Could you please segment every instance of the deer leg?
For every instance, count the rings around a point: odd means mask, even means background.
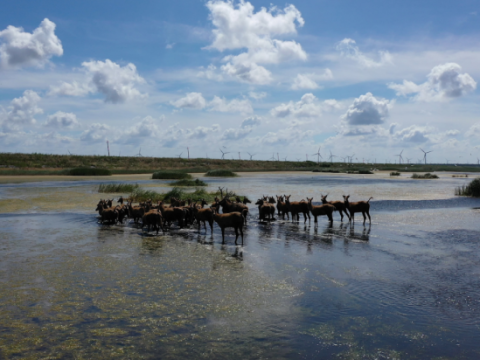
[[[237,244],[238,234],[239,236],[238,232],[238,228],[236,227],[234,228],[236,237],[235,240],[235,244]]]
[[[242,239],[242,245],[243,247],[243,242],[244,238],[243,231],[242,227],[240,227],[240,232]]]
[[[211,229],[211,233],[213,236],[213,221],[211,220],[209,220],[209,224]]]
[[[365,225],[366,219],[365,212],[362,212],[362,213],[364,220],[363,225]]]
[[[369,220],[370,225],[371,223],[371,219],[368,209],[366,213],[367,213]]]
[[[222,232],[222,243],[225,243],[225,237],[224,239],[225,234],[225,230],[222,226],[221,230]]]
[[[343,214],[343,211],[341,210],[339,210],[341,217],[341,222],[343,222],[343,216],[344,218]]]
[[[333,223],[333,218],[332,213],[328,213],[327,215],[329,219],[330,222]],[[343,215],[342,218],[343,220]]]

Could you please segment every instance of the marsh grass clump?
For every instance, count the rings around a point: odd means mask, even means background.
[[[129,201],[138,202],[142,202],[151,199],[153,203],[160,201],[168,201],[173,198],[180,200],[185,200],[190,199],[193,201],[199,201],[204,199],[208,202],[213,201],[216,196],[220,197],[220,191],[211,192],[207,192],[204,188],[197,187],[193,192],[188,192],[183,189],[175,187],[173,189],[165,193],[158,193],[154,191],[148,190],[144,190],[140,188],[137,189],[131,193],[128,198]]]
[[[206,173],[205,176],[220,177],[234,177],[238,176],[237,174],[229,170],[223,170],[219,169],[221,170],[211,170]]]
[[[175,186],[184,186],[188,187],[197,186],[207,186],[208,184],[203,181],[199,179],[192,180],[188,179],[184,179],[180,180],[170,183],[170,185]]]
[[[480,197],[480,178],[477,178],[472,181],[466,186],[464,185],[456,188],[455,191],[455,195],[459,196],[463,196]]]
[[[158,171],[153,173],[152,178],[153,179],[176,179],[180,180],[185,179],[192,179],[191,175],[185,172],[175,171]]]
[[[136,184],[115,184],[111,183],[113,184],[100,184],[98,190],[99,193],[129,193],[134,191],[138,189],[140,185]]]
[[[438,176],[434,174],[428,173],[427,173],[423,175],[419,174],[413,174],[411,178],[416,179],[438,179]]]
[[[463,174],[465,175],[461,174],[455,174],[451,176],[454,178],[468,178],[468,174]]]
[[[368,170],[359,170],[359,174],[374,174],[372,171]]]
[[[107,169],[98,168],[82,167],[78,167],[80,168],[75,168],[71,169],[68,171],[68,175],[79,176],[107,176],[111,175],[111,172]]]
[[[316,170],[312,170],[312,172],[316,172],[329,173],[340,173],[340,171],[339,170],[327,169],[314,169]]]
[[[399,172],[392,172],[391,171],[390,176],[399,176],[402,174]]]

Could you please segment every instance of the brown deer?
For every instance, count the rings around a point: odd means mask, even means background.
[[[153,230],[157,230],[157,236],[160,228],[161,228],[163,233],[164,231],[162,217],[161,213],[157,210],[150,210],[142,216],[142,229],[146,226],[148,226],[147,232],[151,231],[150,230],[150,226],[153,226]]]
[[[235,203],[231,201],[225,196],[218,204],[222,206],[222,210],[224,214],[234,212],[238,212],[243,213],[246,209],[245,221],[245,225],[247,221],[248,210],[248,206],[244,204],[240,203]]]
[[[195,218],[198,223],[198,230],[200,233],[201,222],[203,222],[205,230],[206,233],[207,231],[206,224],[207,220],[210,226],[212,235],[213,235],[213,225],[214,217],[213,219],[214,210],[211,208],[199,208],[195,206],[192,210]]]
[[[284,202],[284,198],[285,197],[276,195],[277,201],[277,206],[278,216],[282,216],[283,221],[285,217],[285,213],[287,215],[287,219],[289,219],[289,213],[287,204]]]
[[[259,219],[260,221],[265,220],[268,218],[268,220],[272,220],[274,219],[275,209],[274,205],[265,201],[262,199],[258,199],[255,205],[258,205],[259,213]]]
[[[309,210],[308,205],[308,203],[303,200],[299,202],[290,202],[290,199],[291,195],[285,195],[285,202],[288,208],[288,210],[292,215],[292,221],[296,220],[299,221],[299,213],[303,213],[304,217],[304,222],[305,224],[308,216],[309,221],[310,219]]]
[[[350,214],[350,221],[354,221],[354,214],[357,213],[361,212],[363,216],[364,220],[363,225],[365,225],[366,219],[365,213],[368,217],[371,225],[371,218],[369,212],[370,206],[369,201],[374,197],[370,197],[367,201],[362,201],[350,203],[349,200],[350,195],[344,196],[346,195],[343,195],[346,208],[349,210]]]
[[[339,212],[341,216],[341,220],[343,223],[343,213],[344,211],[350,222],[350,216],[348,212],[347,208],[344,202],[340,201],[327,201],[327,198],[328,194],[324,196],[322,195],[321,194],[321,199],[323,204],[330,204],[334,206],[335,206],[336,210],[339,211]]]
[[[239,234],[238,235],[239,230],[242,238],[242,246],[243,244],[243,226],[245,221],[245,217],[248,211],[245,208],[242,213],[238,212],[234,212],[223,214],[219,214],[216,212],[214,212],[213,217],[214,221],[218,224],[221,229],[222,235],[222,243],[225,243],[225,228],[232,227],[234,228],[236,237],[235,240],[236,245]]]
[[[336,211],[336,207],[330,204],[325,204],[317,206],[316,206],[312,204],[313,198],[309,198],[307,197],[308,202],[308,206],[310,211],[314,217],[314,222],[317,223],[317,217],[320,216],[326,215],[331,223],[332,222],[333,222],[332,212]]]

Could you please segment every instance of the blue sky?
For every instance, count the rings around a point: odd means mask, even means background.
[[[325,159],[331,152],[340,159],[355,152],[358,161],[395,161],[395,155],[404,149],[404,158],[416,163],[421,157],[420,147],[432,150],[428,160],[439,162],[477,162],[480,155],[480,91],[477,84],[480,78],[480,3],[476,1],[375,1],[363,2],[341,1],[296,1],[291,3],[207,1],[161,2],[155,1],[43,2],[3,1],[0,16],[0,151],[93,154],[105,154],[107,139],[114,154],[135,155],[142,147],[142,154],[150,156],[174,156],[184,151],[188,145],[195,157],[221,157],[219,147],[235,154],[257,153],[256,158],[269,159],[274,152],[293,160],[315,153],[320,146]]]

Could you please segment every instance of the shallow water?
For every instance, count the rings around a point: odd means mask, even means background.
[[[193,229],[169,231],[165,236],[148,234],[133,225],[100,226],[93,210],[101,194],[95,192],[98,182],[3,185],[0,193],[0,358],[214,358],[364,358],[368,359],[407,358],[479,358],[480,354],[480,223],[479,199],[451,198],[454,186],[464,183],[464,179],[445,178],[429,181],[356,176],[312,176],[308,174],[255,174],[240,178],[206,180],[215,185],[225,187],[254,199],[260,195],[286,193],[297,199],[328,193],[333,201],[348,191],[354,201],[374,196],[371,202],[372,224],[364,227],[357,213],[355,226],[341,222],[337,213],[331,227],[323,217],[316,226],[312,220],[306,224],[280,220],[269,223],[256,222],[254,206],[245,234],[244,246],[235,246],[232,231],[227,231],[226,244],[222,245],[219,229],[215,224],[214,235]],[[154,187],[156,183],[145,180],[140,185]]]

